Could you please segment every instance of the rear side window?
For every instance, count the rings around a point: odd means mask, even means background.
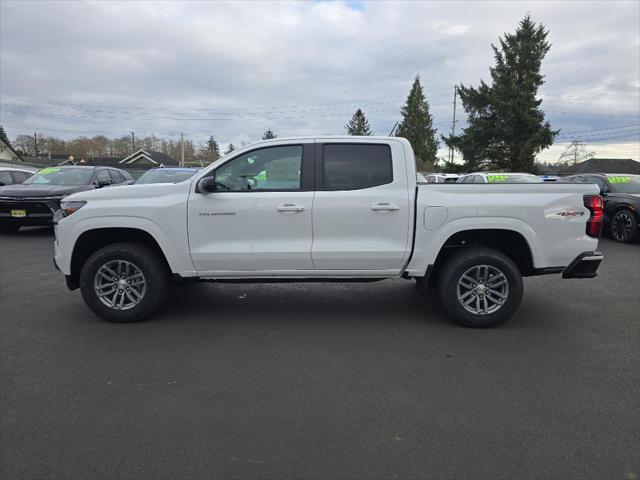
[[[8,171],[0,171],[0,182],[4,185],[10,185],[14,183],[10,172]]]
[[[391,183],[393,179],[391,153],[389,145],[345,144],[325,144],[323,148],[322,172],[323,176],[323,190],[354,190],[368,188]]]

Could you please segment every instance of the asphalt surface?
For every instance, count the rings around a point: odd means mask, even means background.
[[[15,235],[0,235],[0,476],[7,479],[128,478],[439,478],[634,479],[640,475],[640,245],[621,245],[605,239],[600,246],[606,258],[595,280],[562,280],[558,275],[526,279],[524,302],[515,318],[497,329],[475,330],[456,326],[445,317],[434,298],[421,298],[409,280],[394,280],[365,284],[176,285],[160,314],[145,323],[120,325],[101,322],[84,305],[78,291],[69,292],[52,263],[52,233],[47,229],[25,229]]]

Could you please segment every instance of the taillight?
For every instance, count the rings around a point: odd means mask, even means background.
[[[590,210],[590,217],[586,225],[586,231],[587,235],[596,238],[600,237],[603,229],[604,213],[603,198],[599,195],[584,195],[584,206]]]

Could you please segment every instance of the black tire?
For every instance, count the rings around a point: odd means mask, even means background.
[[[612,238],[618,242],[627,243],[631,243],[637,238],[638,232],[638,223],[634,213],[631,210],[623,209],[616,212],[610,221],[609,232]]]
[[[82,267],[80,275],[80,288],[83,299],[89,308],[98,315],[108,321],[121,323],[141,321],[148,317],[158,307],[165,296],[169,281],[169,273],[165,263],[158,253],[146,246],[135,243],[116,243],[105,246],[93,253]],[[125,298],[126,278],[133,278],[140,279],[135,269],[142,274],[142,279],[145,283],[143,292],[138,294],[141,298],[138,303],[123,309],[106,305],[96,292],[94,285],[99,270],[104,266],[108,266],[118,261],[122,261],[125,278],[115,276],[118,282],[124,282],[116,284],[122,293],[120,299],[124,299],[129,303],[136,301],[133,296],[129,295]],[[133,272],[130,277],[126,277],[128,272]]]
[[[6,224],[0,224],[0,232],[5,233],[15,233],[20,230],[21,226],[20,224],[8,223]]]
[[[443,307],[447,314],[460,324],[468,327],[485,328],[496,326],[510,318],[518,308],[521,302],[523,294],[523,283],[521,274],[518,268],[510,258],[498,251],[487,248],[464,248],[449,257],[439,270],[438,287],[438,294]],[[465,307],[459,298],[459,292],[466,302],[470,301],[474,304]],[[472,279],[481,278],[477,283],[470,283],[466,279],[470,273]],[[474,313],[466,309],[477,308],[488,312]],[[487,277],[497,279],[496,283],[486,282]],[[501,273],[507,281],[501,285],[502,279],[496,272]],[[490,303],[494,303],[491,308],[486,308]],[[461,280],[466,273],[465,280]],[[465,286],[459,285],[462,281]],[[483,289],[478,294],[479,288]]]

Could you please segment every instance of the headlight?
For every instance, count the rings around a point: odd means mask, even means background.
[[[70,215],[78,210],[82,207],[88,202],[85,201],[61,201],[61,211],[65,217]]]

